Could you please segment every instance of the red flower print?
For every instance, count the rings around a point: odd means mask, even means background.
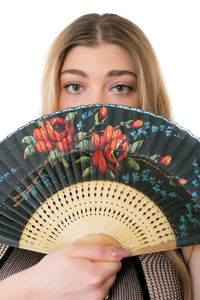
[[[104,131],[103,135],[101,136],[95,133],[91,139],[91,143],[97,148],[101,150],[96,150],[93,156],[93,161],[94,165],[100,169],[101,171],[105,172],[107,171],[107,167],[109,167],[115,171],[121,171],[121,168],[119,162],[126,158],[129,150],[128,139],[126,135],[123,135],[121,130],[120,129],[116,129],[116,130],[110,125],[108,125]]]
[[[99,120],[101,121],[107,114],[107,108],[105,107],[101,107],[99,111]]]
[[[36,147],[37,151],[42,152],[50,152],[53,148],[53,146],[51,142],[47,140],[45,141],[41,141],[41,140],[38,142],[36,142]]]
[[[132,125],[133,128],[138,128],[142,126],[143,126],[143,121],[141,120],[137,120],[133,122]]]
[[[187,183],[187,180],[183,178],[179,178],[181,179],[178,179],[179,184],[183,185]]]
[[[169,176],[169,183],[174,186],[183,185],[185,185],[187,182],[187,180],[183,178],[173,177],[174,176]]]
[[[114,128],[110,125],[109,124],[105,130],[103,135],[104,139],[102,139],[102,142],[109,143],[111,142],[114,131]]]
[[[33,133],[35,138],[37,138],[35,139],[39,141],[43,141],[47,139],[48,139],[48,135],[45,129],[44,131],[42,128],[38,129],[40,128],[36,128],[37,129],[34,129]]]
[[[169,155],[165,156],[161,156],[158,160],[157,158],[158,162],[159,162],[165,165],[169,165],[171,163],[172,157]]]
[[[91,140],[92,145],[94,145],[96,147],[100,146],[100,136],[99,135],[95,133],[92,137]]]
[[[43,121],[41,123],[41,128],[38,128],[34,129],[33,133],[36,140],[36,149],[40,152],[49,152],[52,150],[57,148],[61,151],[68,151],[73,147],[73,143],[75,136],[76,132],[74,126],[74,120],[67,121],[61,118],[56,117],[49,120]]]
[[[95,166],[99,168],[102,172],[106,173],[107,169],[107,164],[103,154],[103,151],[99,150],[96,150],[93,156],[93,162]]]
[[[167,166],[170,165],[171,161],[172,161],[172,157],[170,155],[162,156],[158,154],[156,154],[150,157],[150,158],[156,162],[161,163]]]
[[[181,185],[185,185],[187,182],[188,181],[183,178],[173,178],[172,181],[173,184],[176,185],[180,184]]]

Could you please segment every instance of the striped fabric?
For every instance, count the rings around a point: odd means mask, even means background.
[[[183,284],[180,280],[174,267],[172,263],[165,253],[156,253],[152,254],[141,256],[141,263],[142,265],[151,299],[167,299],[180,300],[184,299],[184,289]]]
[[[3,257],[6,252],[8,248],[8,246],[6,245],[0,244],[0,259]]]
[[[143,255],[136,257],[127,258],[122,260],[122,269],[118,272],[116,280],[109,292],[108,300],[173,300],[182,300],[184,293],[183,284],[179,278],[175,269],[167,256],[163,253],[155,253],[153,254]],[[44,255],[39,253],[18,249],[11,249],[11,247],[0,245],[0,280],[1,280],[13,274],[21,271],[39,262]]]

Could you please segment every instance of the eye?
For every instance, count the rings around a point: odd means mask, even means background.
[[[83,88],[80,84],[76,83],[70,83],[66,84],[63,86],[68,92],[73,93],[78,93],[83,90]]]
[[[127,93],[131,91],[132,89],[132,87],[125,84],[118,84],[116,85],[111,89],[117,92],[118,93]]]

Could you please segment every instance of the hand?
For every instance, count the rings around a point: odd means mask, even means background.
[[[121,250],[117,250],[110,247],[102,246],[96,246],[92,245],[86,246],[76,245],[78,246],[69,246],[46,256],[36,265],[25,271],[20,273],[21,279],[19,284],[19,278],[13,278],[12,282],[10,282],[10,289],[23,289],[23,287],[26,287],[26,294],[24,298],[22,296],[16,297],[16,290],[15,291],[15,299],[42,300],[84,300],[88,299],[95,300],[101,300],[105,298],[106,293],[114,283],[116,277],[116,273],[121,269],[121,259],[130,255],[130,253]],[[7,298],[4,296],[3,300],[12,299],[14,297]],[[2,291],[0,285],[0,295]],[[12,276],[17,276],[17,274]]]

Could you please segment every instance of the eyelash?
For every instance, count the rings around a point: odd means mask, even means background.
[[[115,85],[112,87],[112,89],[120,86],[127,89],[129,91],[123,92],[116,92],[116,93],[121,95],[122,94],[127,94],[133,90],[133,87],[128,85],[124,83],[119,83]]]
[[[111,88],[112,89],[113,89],[120,86],[127,89],[129,90],[125,92],[115,92],[115,93],[120,95],[125,94],[127,94],[133,90],[133,87],[128,85],[124,83],[118,83]],[[65,89],[69,89],[67,88],[74,86],[78,86],[80,89],[80,87],[82,88],[81,84],[75,82],[71,82],[66,84],[62,87]],[[73,92],[69,91],[69,93],[78,95],[79,94],[83,91],[82,90],[77,92],[75,91]]]
[[[68,88],[76,85],[77,86],[81,87],[81,85],[79,83],[71,82],[69,83],[68,83],[63,86],[65,88],[63,89],[68,89]],[[69,90],[69,93],[75,94],[79,94],[80,92],[81,91],[75,92],[70,92]]]

